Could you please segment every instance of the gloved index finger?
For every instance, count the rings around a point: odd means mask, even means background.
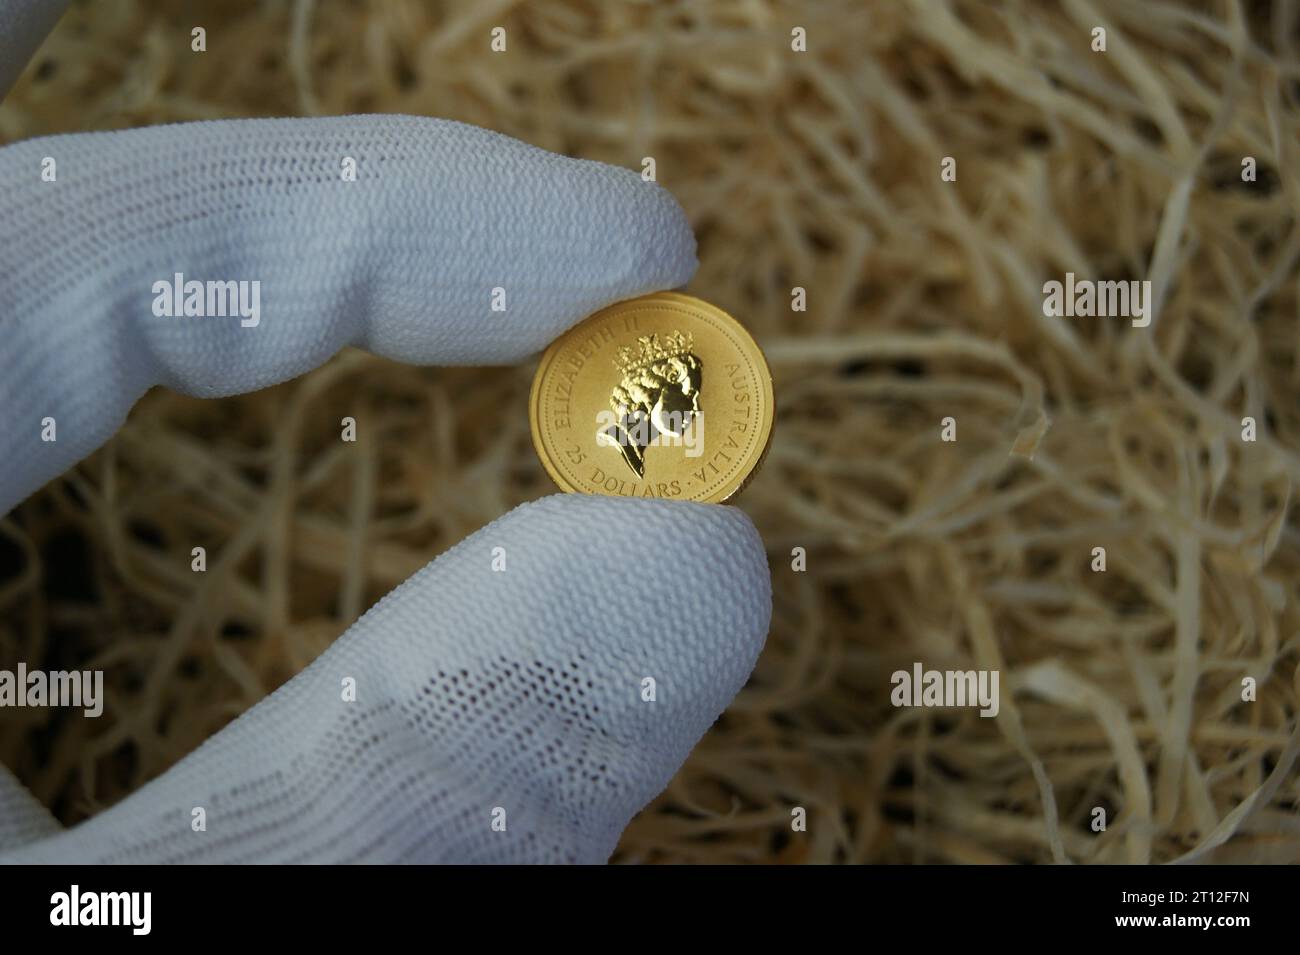
[[[521,359],[588,314],[614,301],[685,284],[696,269],[694,236],[680,207],[667,191],[629,170],[552,154],[499,134],[453,122],[406,116],[357,116],[303,119],[219,121],[37,139],[0,148],[0,312],[8,343],[0,358],[0,501],[0,514],[109,438],[138,397],[154,383],[203,397],[257,390],[306,372],[348,344],[417,364],[497,364]]]

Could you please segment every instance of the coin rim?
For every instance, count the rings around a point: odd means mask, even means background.
[[[634,305],[645,306],[647,299],[664,299],[699,311],[710,311],[732,325],[740,337],[749,343],[758,357],[757,379],[771,412],[763,423],[762,447],[746,475],[727,493],[702,499],[684,498],[699,503],[726,503],[732,501],[753,479],[763,464],[770,449],[776,414],[775,396],[769,364],[763,351],[746,327],[729,313],[715,305],[694,296],[674,291],[662,291],[612,303],[572,326],[555,339],[543,352],[530,389],[529,412],[531,439],[536,453],[546,472],[561,491],[572,493],[594,493],[573,485],[553,462],[549,453],[543,445],[540,417],[540,402],[541,386],[547,370],[559,353],[565,340],[580,328],[606,317],[609,313]]]

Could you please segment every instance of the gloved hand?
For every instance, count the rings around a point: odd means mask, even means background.
[[[694,238],[670,194],[629,171],[553,155],[503,136],[452,122],[401,116],[211,122],[31,140],[0,151],[0,514],[106,441],[144,390],[157,383],[194,396],[222,396],[262,388],[306,372],[347,344],[419,364],[487,364],[520,361],[585,315],[611,302],[685,283],[695,269]],[[730,506],[558,494],[520,507],[458,544],[381,600],[309,667],[159,778],[102,814],[65,832],[4,768],[0,776],[0,862],[605,861],[630,817],[655,796],[745,681],[765,640],[771,612],[770,577],[761,540],[744,513]],[[238,317],[170,318],[153,315],[154,283],[179,273],[192,280],[260,280],[260,323],[247,328]],[[0,65],[22,60],[52,21],[47,5],[0,0]],[[657,681],[657,701],[642,702],[643,678]],[[56,159],[57,181],[42,181],[43,158]],[[40,440],[44,418],[56,419],[56,441]],[[506,289],[506,312],[489,308],[496,287]],[[339,176],[345,156],[356,160],[356,181]],[[206,832],[190,827],[197,807],[205,810]],[[344,701],[344,679],[355,679],[356,702]],[[496,547],[505,548],[506,570],[491,567]]]

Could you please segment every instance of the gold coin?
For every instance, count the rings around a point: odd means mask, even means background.
[[[680,293],[661,292],[611,305],[587,318],[551,344],[542,357],[530,394],[530,420],[534,445],[547,472],[562,490],[595,494],[676,499],[720,503],[738,494],[760,464],[770,443],[774,414],[773,388],[767,362],[755,341],[734,318],[709,303]]]

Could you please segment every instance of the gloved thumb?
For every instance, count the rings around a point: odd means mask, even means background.
[[[521,506],[462,542],[386,596],[308,668],[158,779],[116,806],[64,833],[43,838],[31,830],[3,862],[603,862],[630,818],[659,792],[750,674],[766,636],[771,614],[770,576],[761,540],[747,516],[732,506],[559,494]],[[0,780],[0,806],[19,804],[11,777]]]

